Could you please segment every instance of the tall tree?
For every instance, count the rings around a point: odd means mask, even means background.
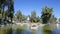
[[[36,18],[37,22],[41,22],[41,20],[39,16],[37,17]]]
[[[24,23],[27,19],[27,16],[23,15],[22,16],[22,20]]]
[[[1,0],[0,1],[0,15],[1,13],[2,8],[2,4]]]
[[[10,4],[9,2],[8,8],[9,12],[8,17],[10,17],[11,21],[12,24],[12,20],[14,13],[14,1],[13,0],[9,0]]]
[[[5,13],[5,20],[7,20],[9,12],[8,11],[7,9],[4,13]]]
[[[59,19],[59,24],[60,22],[60,17]]]
[[[3,19],[4,11],[4,5],[5,7],[4,2],[7,0],[0,0],[0,13],[2,13],[2,21],[3,23]]]
[[[12,21],[14,10],[14,1],[12,0],[0,0],[0,13],[3,13],[2,14],[2,22],[4,22],[5,16],[4,10],[5,6],[9,6],[8,7],[9,12],[8,17],[12,18],[11,19],[11,23]],[[1,11],[2,11],[3,12],[1,12]]]
[[[22,18],[22,14],[20,10],[19,9],[16,13],[17,20],[18,19],[21,23]]]
[[[53,9],[46,6],[42,9],[42,15],[41,16],[43,24],[47,24],[50,19],[51,15],[52,15]]]
[[[36,22],[36,13],[37,12],[33,11],[32,10],[31,15],[30,21],[32,22]]]
[[[51,22],[49,23],[56,23],[57,19],[54,15],[52,15],[49,21]]]

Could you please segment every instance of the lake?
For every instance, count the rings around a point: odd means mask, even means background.
[[[25,25],[21,27],[21,26],[14,25],[13,27],[9,26],[0,27],[0,34],[60,34],[60,25],[52,24],[48,25],[46,25],[42,27],[40,26],[36,29],[38,30],[34,30],[33,28],[33,30],[28,27],[30,26]]]

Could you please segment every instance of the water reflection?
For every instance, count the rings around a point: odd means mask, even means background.
[[[17,28],[16,30],[13,30],[13,34],[31,34],[31,32],[29,31]]]
[[[60,24],[56,24],[57,27],[56,30],[52,33],[56,34],[60,34]]]
[[[42,32],[44,33],[41,34],[53,34],[50,26],[49,25],[44,25],[46,26],[43,26],[42,30],[43,28]]]
[[[29,26],[25,25],[21,27],[19,26],[19,28],[16,28],[16,25],[14,25],[15,27],[13,30],[11,26],[4,26],[4,27],[0,27],[0,34],[60,34],[60,24],[58,26],[55,24],[46,25],[42,27],[40,25],[37,30],[31,30]],[[59,27],[58,27],[59,26]],[[23,28],[22,28],[23,27]]]
[[[12,27],[11,27],[3,26],[5,27],[0,27],[0,34],[12,34]]]
[[[29,31],[25,30],[21,32],[23,33],[21,34],[33,34]]]
[[[42,34],[42,27],[40,25],[37,30],[37,33],[35,34]]]
[[[12,30],[12,34],[17,34],[16,30]]]

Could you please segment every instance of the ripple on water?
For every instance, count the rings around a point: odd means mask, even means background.
[[[53,34],[60,34],[60,29],[55,31],[54,30]]]
[[[17,34],[16,30],[13,30],[12,34]]]
[[[42,34],[42,27],[38,27],[38,29],[36,33],[37,34]]]
[[[58,25],[57,23],[56,27],[57,25],[57,29],[52,33],[55,34],[60,34],[60,24]]]
[[[21,32],[23,33],[21,34],[33,34],[29,31],[25,30]]]

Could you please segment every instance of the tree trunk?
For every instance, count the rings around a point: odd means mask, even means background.
[[[12,17],[11,19],[11,24],[12,22]]]
[[[2,22],[4,22],[4,4],[2,8],[3,9],[2,16]]]

